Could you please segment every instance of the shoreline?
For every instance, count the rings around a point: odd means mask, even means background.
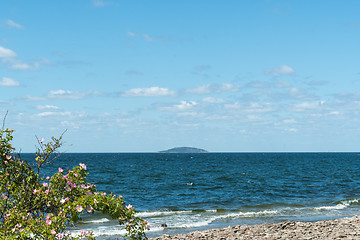
[[[338,239],[360,239],[360,217],[356,215],[356,216],[325,221],[309,222],[299,222],[289,221],[277,223],[267,223],[255,225],[239,225],[231,227],[192,232],[187,234],[169,235],[165,234],[159,237],[151,238],[148,240],[168,240],[172,239],[181,240],[213,239],[228,240],[239,240],[244,239],[248,240],[252,239],[256,240],[273,239],[323,239],[327,240]]]

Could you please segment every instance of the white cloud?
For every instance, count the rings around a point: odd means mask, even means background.
[[[85,97],[89,94],[88,93],[80,92],[73,92],[68,90],[64,90],[60,89],[61,90],[57,90],[49,91],[47,95],[48,98],[65,99],[80,99]]]
[[[193,101],[181,101],[180,104],[173,106],[179,110],[186,110],[191,108],[197,105],[197,102]]]
[[[226,109],[239,109],[243,107],[237,102],[236,102],[234,103],[225,104],[224,107]]]
[[[246,104],[241,104],[238,102],[236,102],[234,103],[225,104],[224,107],[225,109],[236,110],[242,110],[243,112],[254,113],[263,113],[275,111],[271,103],[261,103],[253,102]]]
[[[196,88],[186,90],[186,92],[196,94],[207,94],[211,93],[211,84],[206,84],[208,85],[203,85]]]
[[[12,62],[12,64],[11,62],[9,66],[11,69],[20,70],[35,70],[40,68],[40,64],[37,62],[35,62],[31,64],[20,62]]]
[[[247,119],[253,121],[257,121],[262,119],[258,116],[256,115],[247,115]]]
[[[9,19],[10,20],[7,20],[6,24],[11,27],[18,28],[18,29],[22,29],[23,27],[23,26],[17,23],[16,23],[13,21]]]
[[[0,58],[3,63],[8,67],[11,69],[18,70],[35,70],[40,68],[40,62],[43,63],[48,63],[50,62],[46,59],[41,59],[32,63],[25,63],[21,61],[21,60],[17,58],[17,54],[13,51],[10,49],[5,48],[1,46],[0,47]]]
[[[143,38],[147,41],[153,41],[153,39],[148,35],[147,34],[143,34]]]
[[[299,131],[295,128],[288,128],[290,129],[285,129],[286,131],[294,133]]]
[[[183,100],[179,103],[181,104],[177,104],[167,107],[162,107],[161,110],[166,111],[184,111],[192,109],[192,108],[198,104],[197,102],[193,101],[187,101]]]
[[[125,34],[129,37],[134,38],[138,36],[145,40],[146,41],[150,42],[154,41],[154,38],[149,35],[145,33],[137,33],[130,31],[129,31]]]
[[[286,88],[291,87],[291,84],[289,82],[285,81],[280,81],[276,83],[275,86],[277,88]]]
[[[247,111],[250,112],[257,112],[259,113],[270,112],[274,110],[272,106],[272,104],[268,103],[250,103],[248,107],[247,106]]]
[[[15,57],[18,55],[15,52],[9,49],[5,48],[1,46],[0,47],[0,58],[10,58]]]
[[[198,102],[192,101],[184,101],[184,100],[180,102],[181,103],[173,106],[174,108],[174,109],[183,111],[186,110],[190,109],[198,104],[196,103]]]
[[[157,97],[170,96],[174,96],[175,94],[175,92],[167,88],[153,87],[149,87],[151,88],[136,88],[128,90],[123,93],[123,96],[128,97]]]
[[[53,90],[42,96],[26,96],[20,99],[27,101],[44,101],[50,99],[69,99],[76,100],[81,99],[92,96],[99,96],[104,95],[104,93],[96,91],[79,92],[75,92],[67,90],[60,89],[58,90]],[[44,105],[43,107],[44,109],[42,110],[47,110],[51,109],[52,110],[59,109],[58,107],[50,105]],[[41,111],[42,109],[39,109],[39,105],[37,108]]]
[[[136,34],[133,32],[129,31],[128,33],[127,31],[127,36],[132,37],[136,37]]]
[[[294,119],[286,119],[282,121],[284,122],[282,123],[289,124],[294,124],[298,122]]]
[[[265,71],[266,74],[275,76],[290,75],[295,73],[294,69],[292,67],[285,65],[284,65],[268,70]]]
[[[247,85],[247,87],[256,88],[268,88],[271,86],[267,83],[265,82],[255,81],[251,81],[253,82],[249,82]]]
[[[217,91],[220,92],[232,92],[240,90],[238,89],[240,88],[229,83],[224,83],[222,84],[217,86]]]
[[[56,112],[46,111],[48,112],[43,112],[36,115],[39,117],[55,116],[69,116],[72,114],[69,112]]]
[[[5,77],[3,77],[0,81],[0,86],[4,86],[9,87],[19,86],[20,84],[19,82],[13,79]]]
[[[217,93],[224,92],[232,92],[239,91],[240,88],[229,83],[224,83],[220,84],[208,84],[197,87],[198,88],[188,89],[186,91],[187,93],[200,94],[208,94],[213,92]]]
[[[36,108],[39,110],[58,110],[59,108],[59,107],[52,105],[38,105]]]
[[[96,7],[103,7],[107,5],[111,5],[111,2],[109,2],[101,0],[93,0],[92,3],[93,6]]]
[[[22,98],[23,99],[26,101],[43,101],[47,99],[45,97],[31,96],[24,96],[26,97]]]
[[[315,101],[313,102],[303,102],[298,104],[294,104],[293,107],[294,110],[297,111],[301,111],[313,109],[316,109],[324,105],[325,103],[325,101]]]
[[[203,98],[202,101],[208,103],[223,103],[224,101],[223,99],[219,98],[209,97],[205,97],[207,98]]]

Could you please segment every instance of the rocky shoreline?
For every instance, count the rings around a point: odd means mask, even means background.
[[[300,239],[306,240],[313,239],[331,240],[336,239],[360,239],[360,217],[358,216],[348,218],[344,218],[326,221],[310,222],[284,222],[273,224],[268,223],[256,225],[241,225],[219,229],[215,229],[202,231],[197,231],[182,235],[164,235],[160,237],[150,238],[153,240],[169,240],[173,239],[182,240],[195,240],[199,239],[203,240],[207,239],[212,240],[251,240]]]

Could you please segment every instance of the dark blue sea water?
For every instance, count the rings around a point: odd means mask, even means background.
[[[173,234],[240,224],[254,224],[290,220],[313,221],[337,218],[359,214],[360,210],[360,154],[356,153],[216,153],[194,154],[130,153],[65,153],[51,165],[46,166],[44,175],[56,173],[58,167],[71,168],[85,162],[89,170],[88,181],[96,184],[98,190],[109,192],[124,196],[127,203],[135,206],[138,215],[148,220],[152,229],[146,234],[151,237],[167,234]],[[124,233],[123,228],[114,221],[101,214],[84,216],[83,221],[74,229],[91,229],[99,239],[114,239]],[[23,154],[24,158],[30,160],[33,155]],[[161,227],[161,223],[167,223],[167,228]]]

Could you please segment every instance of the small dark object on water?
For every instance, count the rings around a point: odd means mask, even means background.
[[[161,226],[162,227],[167,227],[167,224],[166,223],[162,223]]]

